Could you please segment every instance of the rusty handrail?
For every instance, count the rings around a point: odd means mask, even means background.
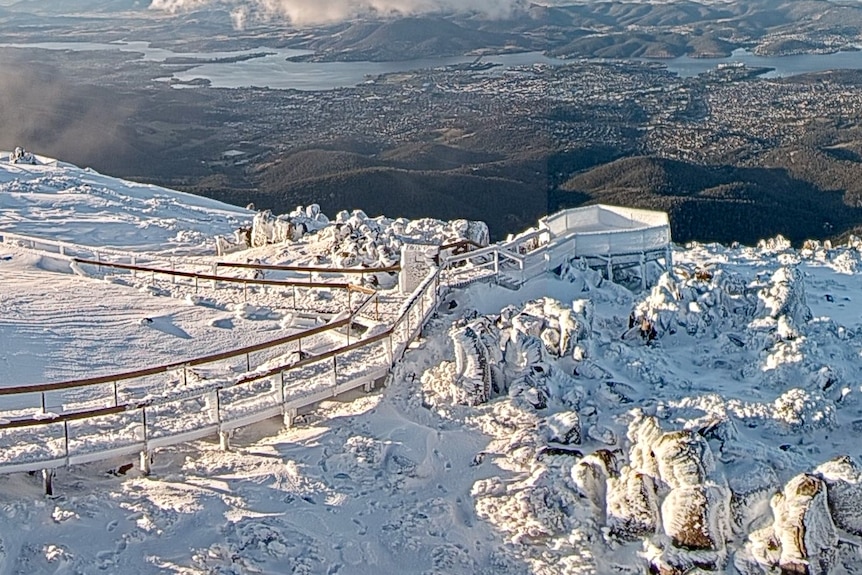
[[[225,267],[245,269],[254,269],[268,271],[289,271],[309,273],[357,274],[388,273],[398,272],[402,269],[400,265],[371,268],[349,268],[327,267],[277,265],[248,263],[216,262],[215,267]]]
[[[294,280],[274,280],[247,278],[240,278],[229,276],[222,276],[177,270],[173,270],[143,266],[77,258],[70,258],[75,263],[150,273],[181,277],[193,278],[201,280],[219,282],[290,287],[328,288],[333,289],[356,289],[357,285],[345,282],[317,282]]]

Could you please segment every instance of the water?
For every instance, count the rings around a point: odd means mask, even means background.
[[[212,87],[233,88],[255,86],[275,89],[328,90],[343,87],[355,86],[381,74],[403,72],[472,62],[476,57],[432,58],[402,61],[376,62],[363,61],[355,62],[295,62],[286,60],[283,51],[279,53],[241,62],[205,64],[184,72],[174,74],[175,78],[186,81],[201,77],[209,80]],[[557,64],[562,61],[549,58],[537,52],[484,57],[481,61],[499,64],[506,68],[540,63]]]
[[[832,69],[862,69],[862,52],[839,52],[828,54],[806,54],[782,56],[758,56],[745,49],[738,49],[733,51],[730,57],[717,59],[702,59],[686,57],[681,57],[664,61],[669,71],[673,72],[682,77],[692,77],[704,72],[716,69],[719,64],[742,63],[749,67],[766,68],[774,68],[770,72],[763,74],[763,77],[782,77],[808,73],[820,72]]]
[[[161,48],[154,48],[147,42],[94,43],[90,42],[46,42],[26,44],[0,43],[0,48],[16,48],[79,51],[116,51],[141,53],[146,61],[163,62],[171,58],[200,59],[202,63],[185,71],[175,73],[163,80],[175,79],[186,82],[196,79],[210,80],[210,86],[220,88],[261,87],[276,89],[293,89],[309,91],[355,86],[381,74],[400,72],[472,62],[476,57],[459,57],[433,58],[387,62],[293,62],[286,58],[311,54],[306,50],[258,48],[232,52],[180,53]],[[507,68],[539,63],[560,64],[564,61],[549,58],[538,52],[529,52],[485,57],[481,61],[495,63]],[[235,62],[210,62],[215,59],[262,55],[262,56]]]
[[[138,41],[130,42],[97,43],[93,42],[53,42],[31,43],[0,43],[0,48],[38,49],[64,51],[117,51],[143,54],[144,61],[163,62],[170,58],[186,58],[199,59],[204,61],[221,58],[229,58],[256,54],[267,53],[268,49],[251,49],[239,51],[217,52],[188,52],[178,53],[165,49],[152,47],[149,42]],[[291,56],[296,55],[307,54],[307,51],[295,50],[281,50]]]
[[[170,58],[198,59],[202,62],[187,70],[175,73],[163,80],[175,79],[186,82],[196,79],[209,80],[211,86],[221,88],[259,87],[313,91],[355,86],[381,74],[402,72],[472,62],[474,57],[452,57],[383,62],[293,62],[286,58],[310,54],[305,50],[257,48],[239,51],[178,53],[167,49],[153,47],[147,42],[98,43],[88,42],[46,42],[27,44],[0,44],[0,48],[19,48],[80,51],[102,51],[107,50],[140,53],[146,61],[164,62]],[[706,59],[683,57],[667,60],[651,60],[666,65],[668,70],[683,77],[695,76],[716,68],[721,64],[742,63],[750,67],[773,68],[763,77],[778,77],[843,68],[850,69],[862,69],[862,52],[840,52],[829,54],[807,54],[788,56],[758,56],[745,49],[737,49],[728,58]],[[499,64],[503,69],[536,64],[563,65],[567,61],[546,57],[540,51],[483,57],[483,61]],[[216,59],[252,56],[259,56],[236,62],[211,62]]]

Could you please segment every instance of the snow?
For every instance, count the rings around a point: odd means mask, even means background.
[[[313,357],[346,344],[347,331],[329,331],[266,351],[135,379],[118,387],[119,399],[146,406],[83,420],[62,421],[69,410],[110,408],[116,400],[112,383],[51,392],[42,410],[40,395],[0,396],[0,424],[38,418],[39,442],[29,427],[0,429],[0,463],[40,463],[74,453],[74,465],[57,469],[54,498],[43,497],[41,478],[21,472],[0,474],[0,573],[443,573],[451,574],[665,573],[860,573],[862,470],[856,434],[862,429],[862,388],[858,379],[862,326],[861,241],[838,247],[811,241],[801,250],[776,237],[754,247],[674,246],[674,274],[652,275],[652,288],[633,292],[575,261],[514,290],[482,281],[442,291],[439,307],[415,342],[409,338],[431,306],[434,276],[422,283],[424,296],[402,297],[391,280],[352,328],[349,341],[381,334],[401,316],[391,349],[386,338],[333,359]],[[7,164],[0,156],[0,387],[85,378],[183,361],[337,323],[358,300],[343,290],[222,284],[73,263],[71,255],[211,274],[216,238],[253,223],[254,213],[173,191],[124,182],[41,157],[38,164]],[[391,261],[400,245],[481,236],[483,228],[469,223],[396,220],[349,211],[329,218],[309,206],[286,218],[320,224],[291,240],[233,252],[223,260],[269,264],[370,265]],[[331,394],[356,378],[379,379],[402,346],[408,349],[380,390]],[[278,416],[258,422],[255,413],[281,414],[282,402],[300,406],[310,396],[323,403],[295,414],[288,428]],[[144,410],[153,457],[149,476],[138,462]],[[298,367],[283,385],[278,368],[293,362]],[[252,270],[219,269],[221,276],[251,277]],[[230,451],[220,450],[217,430],[229,433]],[[173,445],[173,434],[185,434],[189,441]],[[113,458],[95,460],[106,449]]]

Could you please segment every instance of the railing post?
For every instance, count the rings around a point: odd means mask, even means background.
[[[64,448],[65,456],[68,463],[69,453],[69,437],[68,420],[64,420]]]
[[[639,258],[641,278],[641,286],[643,290],[647,289],[646,264],[645,255],[643,251],[640,252]]]
[[[151,471],[151,467],[152,459],[149,451],[145,449],[140,452],[139,457],[140,472],[145,476],[150,475]]]
[[[248,352],[244,355],[246,355],[247,365],[247,372],[250,371],[251,371],[250,364],[250,352]]]
[[[333,378],[333,387],[336,388],[338,383],[337,380],[337,357],[335,354],[332,358]],[[334,394],[334,389],[333,392]]]
[[[115,407],[119,406],[118,391],[118,385],[117,381],[114,381],[113,384],[114,406]]]
[[[388,363],[391,370],[391,368],[394,362],[393,348],[392,339],[391,333],[386,340],[386,347]]]
[[[54,493],[53,486],[53,480],[55,476],[55,469],[42,469],[43,486],[45,495],[49,497],[53,497]]]

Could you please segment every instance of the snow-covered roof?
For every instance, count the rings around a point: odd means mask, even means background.
[[[669,228],[669,219],[665,212],[653,211],[624,207],[599,204],[563,210],[542,218],[539,222],[540,229],[546,229],[550,231],[556,236],[601,232],[642,230],[657,228]]]
[[[576,256],[612,255],[651,252],[667,248],[672,240],[668,215],[662,212],[599,204],[584,207],[562,210],[539,220],[539,229],[548,232],[551,240],[560,241],[571,237]]]

